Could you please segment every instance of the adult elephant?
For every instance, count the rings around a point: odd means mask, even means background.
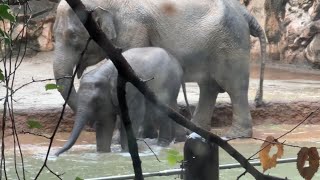
[[[230,95],[233,108],[233,119],[232,126],[227,133],[227,137],[252,136],[252,121],[249,109],[248,98],[250,42],[250,33],[260,38],[262,52],[265,53],[265,39],[264,32],[256,21],[237,0],[182,0],[178,1],[172,0],[84,0],[83,2],[88,9],[92,9],[97,20],[101,27],[114,44],[126,50],[133,47],[159,46],[163,48],[176,57],[184,70],[184,79],[188,82],[197,82],[200,89],[199,102],[194,114],[192,121],[203,128],[210,129],[212,112],[218,93],[225,91]],[[84,48],[89,35],[75,14],[66,2],[62,0],[57,9],[57,15],[54,30],[56,42],[55,52],[56,56],[53,65],[55,78],[60,78],[71,75],[75,66],[79,61],[81,52]],[[106,54],[95,42],[91,41],[82,61],[78,76],[82,75],[83,70],[88,66],[95,64],[104,58]],[[66,100],[70,80],[66,79],[57,80],[57,84],[66,87],[60,92]],[[76,104],[76,93],[73,87],[68,103],[71,108],[75,110]],[[263,93],[259,93],[259,97],[260,101]]]

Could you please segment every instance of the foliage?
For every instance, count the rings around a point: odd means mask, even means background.
[[[79,177],[76,177],[75,180],[85,180]]]
[[[28,128],[33,129],[40,129],[44,126],[40,125],[42,124],[37,121],[33,119],[31,119],[27,121]]]
[[[167,160],[169,165],[175,165],[177,163],[182,161],[183,160],[183,156],[179,153],[179,151],[173,149],[169,149],[167,152]]]
[[[261,149],[262,149],[259,153],[260,161],[262,165],[263,169],[263,172],[273,167],[276,167],[277,161],[277,159],[282,157],[284,152],[284,150],[283,145],[276,140],[273,136],[268,136],[263,144],[262,143]],[[277,153],[272,155],[270,158],[269,154],[270,150],[271,150],[272,146],[275,146],[276,144],[277,149]]]
[[[9,20],[11,22],[15,22],[16,20],[15,16],[14,16],[10,10],[10,7],[8,5],[4,4],[0,4],[0,20]],[[6,43],[10,43],[11,41],[11,40],[10,36],[7,34],[8,33],[0,29],[0,38],[5,40]]]
[[[5,4],[0,4],[0,20],[2,20],[6,19],[12,22],[15,22],[16,20],[15,16],[12,13],[9,6]]]
[[[62,90],[63,88],[63,87],[56,84],[46,84],[45,87],[46,91],[50,90],[59,89],[57,90]]]
[[[318,171],[319,167],[319,162],[320,158],[316,147],[312,147],[308,148],[306,147],[302,147],[298,153],[297,158],[297,168],[300,174],[303,178],[307,180],[311,180],[315,173]],[[261,146],[261,151],[259,152],[259,156],[262,167],[264,172],[269,169],[276,167],[277,163],[277,159],[282,157],[284,153],[284,151],[283,144],[279,143],[273,136],[268,136],[265,140],[263,144]],[[270,157],[269,154],[270,151],[273,146],[277,146],[277,152]],[[305,168],[306,161],[308,161],[309,166]]]
[[[297,168],[301,176],[307,180],[311,180],[315,173],[318,171],[319,167],[319,155],[317,149],[314,147],[309,148],[305,147],[303,147],[298,153],[297,164]],[[308,159],[309,163],[309,167],[305,167],[305,164]]]

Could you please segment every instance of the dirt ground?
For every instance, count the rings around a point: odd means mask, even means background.
[[[307,124],[320,124],[320,118],[318,109],[320,106],[320,71],[303,68],[297,68],[293,66],[268,63],[265,75],[264,88],[264,100],[266,104],[264,107],[256,108],[253,103],[258,84],[259,69],[258,65],[253,64],[251,68],[251,76],[249,88],[249,99],[253,121],[255,125],[270,124],[295,124],[301,121],[312,112],[315,113],[308,119]],[[46,91],[45,84],[50,83],[54,83],[54,81],[40,82],[33,83],[16,92],[14,96],[14,104],[15,120],[17,124],[18,132],[28,129],[26,123],[27,120],[33,119],[41,122],[44,127],[38,131],[50,133],[56,125],[60,115],[63,103],[63,99],[56,90]],[[39,80],[53,78],[52,66],[53,52],[40,53],[34,57],[25,59],[17,73],[15,84],[15,89],[33,80]],[[219,95],[212,120],[213,127],[222,127],[230,124],[232,117],[230,99],[226,93]],[[72,129],[74,114],[68,107],[63,121],[59,129],[60,132],[68,132]],[[194,83],[187,83],[187,87],[188,99],[193,107],[197,104],[199,92],[197,85]],[[184,106],[184,100],[182,94],[180,93],[178,101],[181,106]],[[5,88],[0,87],[0,99],[5,95]],[[0,106],[0,115],[3,111],[3,106]],[[11,127],[10,122],[7,127]],[[76,86],[79,83],[77,79]],[[1,70],[4,67],[0,66]],[[10,134],[10,131],[6,132]]]

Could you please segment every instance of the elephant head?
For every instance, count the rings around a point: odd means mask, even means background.
[[[110,152],[110,148],[112,139],[112,136],[116,120],[116,117],[109,90],[111,89],[109,85],[109,77],[105,74],[99,75],[95,69],[86,74],[81,80],[79,89],[78,94],[79,94],[78,98],[76,115],[72,131],[68,140],[61,149],[59,149],[54,155],[58,156],[71,148],[76,142],[85,126],[88,125],[90,126],[95,125],[97,141],[97,151],[102,152]]]
[[[57,14],[54,26],[54,34],[56,42],[55,45],[55,58],[53,62],[53,69],[55,78],[57,81],[57,85],[62,86],[59,90],[65,100],[66,100],[70,86],[73,86],[70,76],[73,76],[74,69],[79,62],[81,57],[81,55],[85,48],[89,37],[88,33],[77,16],[65,1],[61,1],[57,9]],[[90,41],[86,50],[82,57],[77,73],[78,78],[80,78],[87,67],[96,64],[105,58],[106,58],[106,54],[94,41]],[[111,13],[103,9],[98,8],[94,10],[93,15],[100,27],[106,34],[108,38],[112,40],[116,38],[116,32]],[[75,88],[73,87],[69,97],[68,104],[74,112],[76,110],[76,106],[77,100]]]

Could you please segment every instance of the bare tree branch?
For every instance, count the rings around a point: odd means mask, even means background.
[[[118,74],[117,83],[117,96],[119,103],[120,111],[121,111],[120,115],[126,131],[126,135],[128,140],[128,148],[132,159],[135,176],[136,176],[135,179],[139,180],[143,180],[144,178],[142,173],[141,162],[138,151],[138,147],[136,139],[132,128],[132,124],[130,119],[129,114],[128,108],[126,100],[126,85],[127,81],[122,77]]]

